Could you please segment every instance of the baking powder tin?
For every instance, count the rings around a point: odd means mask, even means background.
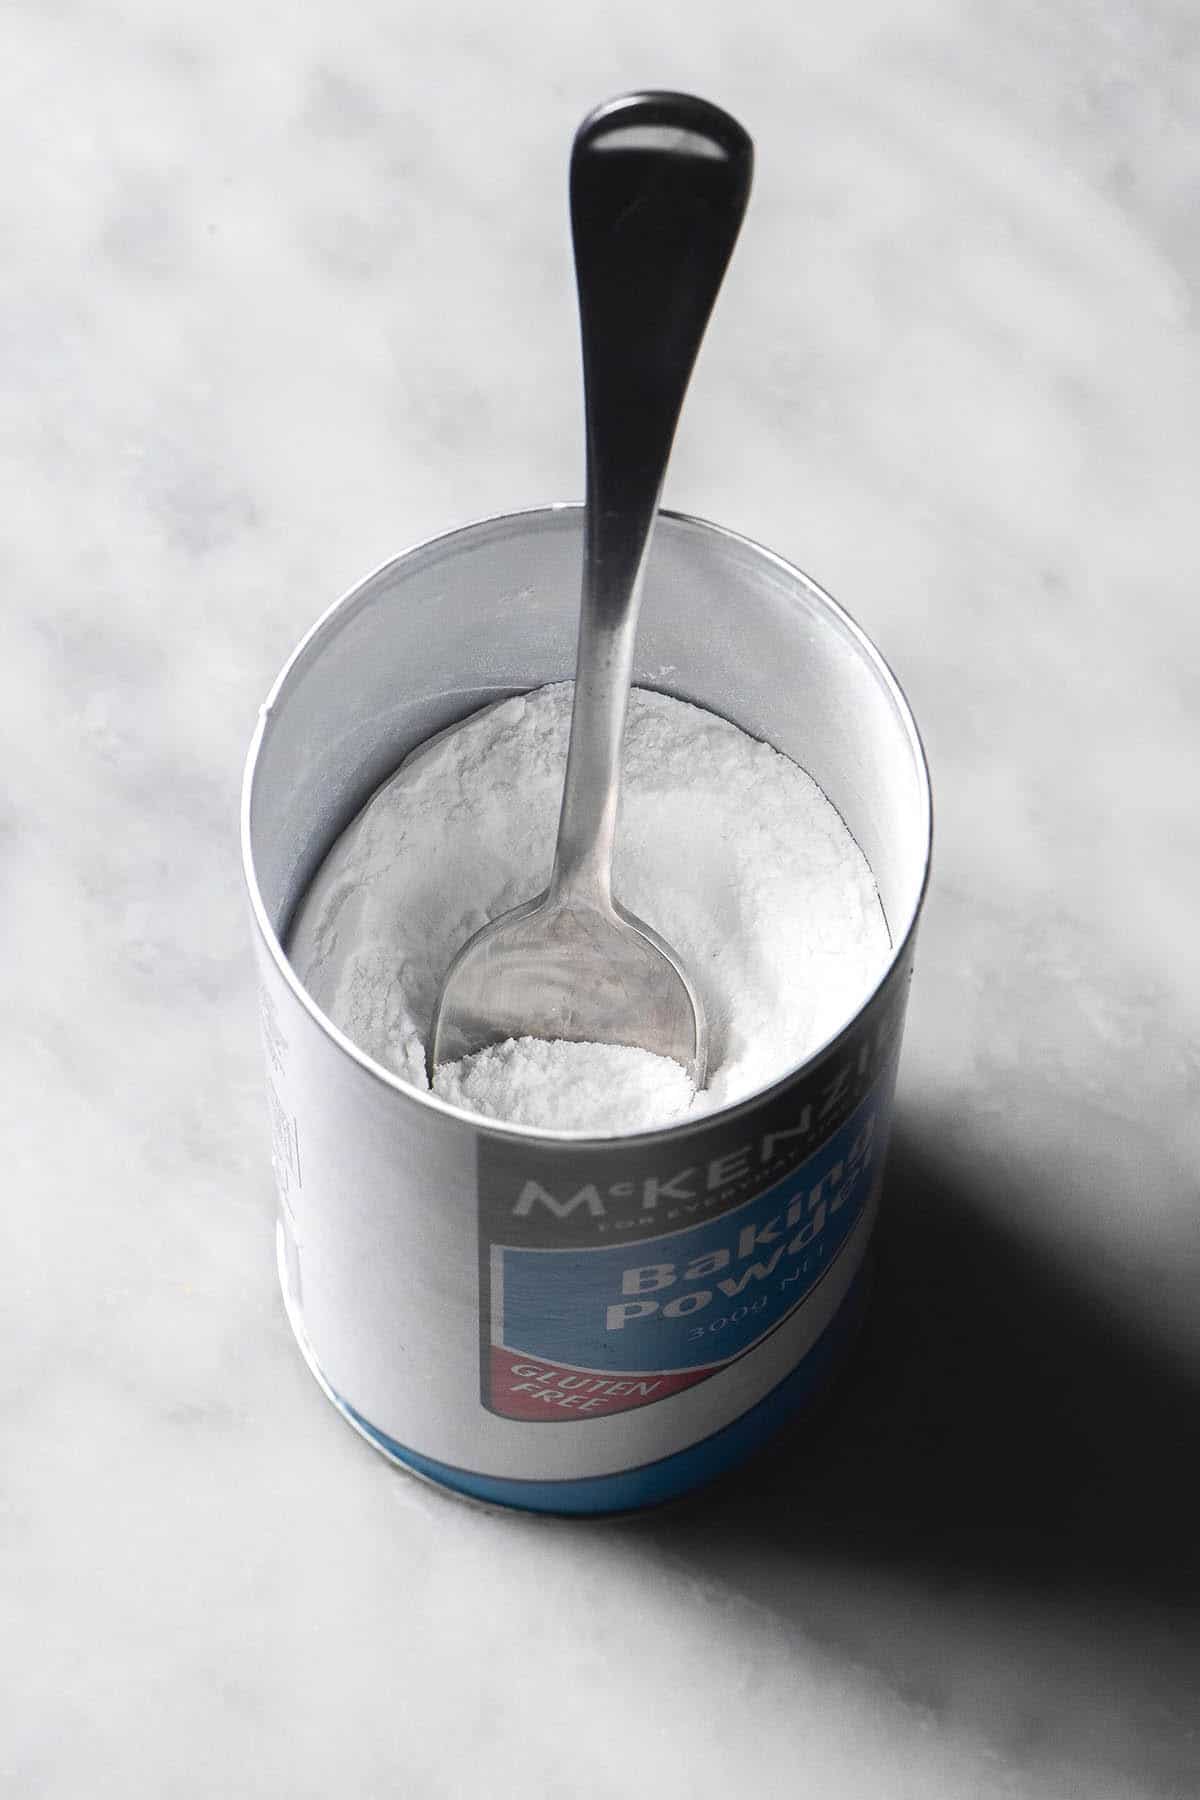
[[[474,524],[403,554],[330,609],[293,653],[263,707],[246,762],[241,845],[253,916],[279,1209],[277,1243],[287,1315],[313,1373],[346,1418],[384,1454],[431,1480],[480,1500],[556,1514],[621,1511],[674,1498],[736,1464],[803,1408],[831,1378],[861,1311],[919,914],[930,864],[931,810],[926,760],[907,703],[876,649],[840,608],[801,572],[749,540],[695,519],[664,512],[656,524],[644,590],[634,680],[712,709],[800,762],[839,810],[875,872],[894,949],[882,981],[839,1035],[752,1099],[676,1127],[607,1140],[484,1122],[400,1082],[367,1058],[320,1012],[290,968],[284,947],[295,907],[336,836],[413,747],[485,705],[573,673],[582,545],[582,509],[558,506]]]

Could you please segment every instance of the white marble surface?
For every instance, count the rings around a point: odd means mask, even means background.
[[[1194,1479],[1184,1459],[1200,1386],[1198,1167],[1197,454],[1200,449],[1200,29],[1192,0],[843,0],[837,5],[311,5],[8,3],[0,29],[2,641],[3,1213],[0,1271],[0,1789],[14,1796],[465,1795],[1191,1796],[1200,1788]],[[294,1352],[274,1283],[271,1175],[234,821],[241,760],[259,698],[315,613],[394,550],[466,518],[580,491],[580,401],[563,180],[570,130],[597,98],[643,84],[695,87],[742,116],[759,145],[753,210],[694,384],[667,496],[794,556],[865,622],[905,681],[927,737],[938,803],[937,871],[919,957],[875,1317],[842,1403],[817,1434],[705,1504],[624,1526],[559,1526],[474,1513],[393,1473],[335,1418]]]

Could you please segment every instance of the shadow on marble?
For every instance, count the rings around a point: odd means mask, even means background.
[[[1192,1618],[1199,1593],[1196,1520],[1200,1515],[1200,1460],[1194,1457],[1200,1381],[1162,1351],[1136,1338],[1092,1298],[1086,1264],[1073,1276],[1007,1226],[1003,1190],[986,1166],[968,1168],[902,1119],[891,1149],[872,1304],[855,1356],[821,1411],[732,1479],[689,1503],[633,1524],[633,1530],[720,1557],[740,1545],[779,1552],[778,1575],[828,1562],[880,1577],[1069,1601],[1073,1595]]]

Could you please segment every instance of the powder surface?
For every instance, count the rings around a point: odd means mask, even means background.
[[[637,1049],[518,1040],[438,1071],[437,1092],[458,1106],[512,1122],[607,1135],[648,1128],[737,1101],[768,1084],[835,1034],[860,1006],[886,967],[891,945],[871,870],[842,820],[809,776],[788,758],[705,710],[637,688],[629,699],[614,872],[614,892],[675,948],[701,994],[710,1031],[708,1086],[695,1096],[678,1065]],[[425,1036],[442,979],[457,949],[483,924],[545,889],[552,859],[570,723],[572,684],[562,682],[488,708],[414,752],[336,841],[299,907],[287,950],[296,972],[319,1006],[360,1049],[402,1079],[426,1091]]]

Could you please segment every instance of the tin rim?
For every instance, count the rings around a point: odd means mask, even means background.
[[[451,1104],[429,1090],[419,1090],[384,1068],[349,1039],[314,1001],[295,972],[268,917],[256,871],[250,819],[251,802],[264,735],[273,709],[294,671],[342,611],[352,605],[364,589],[392,573],[411,558],[451,546],[455,540],[491,528],[583,511],[581,503],[560,502],[481,518],[411,545],[330,604],[301,638],[283,664],[259,710],[244,766],[240,800],[240,836],[242,868],[255,926],[281,978],[308,1017],[362,1071],[407,1104],[430,1110],[451,1122],[503,1140],[600,1148],[633,1142],[648,1144],[682,1139],[761,1107],[834,1050],[890,979],[914,937],[924,907],[931,871],[933,823],[932,796],[927,758],[915,718],[900,683],[872,639],[831,595],[789,560],[743,534],[693,515],[662,508],[659,515],[700,533],[747,548],[809,592],[855,642],[889,694],[909,742],[919,779],[924,845],[920,882],[912,915],[903,936],[894,943],[885,969],[845,1025],[801,1060],[789,1065],[775,1080],[736,1101],[675,1124],[614,1136],[571,1130],[544,1130],[489,1118]]]

